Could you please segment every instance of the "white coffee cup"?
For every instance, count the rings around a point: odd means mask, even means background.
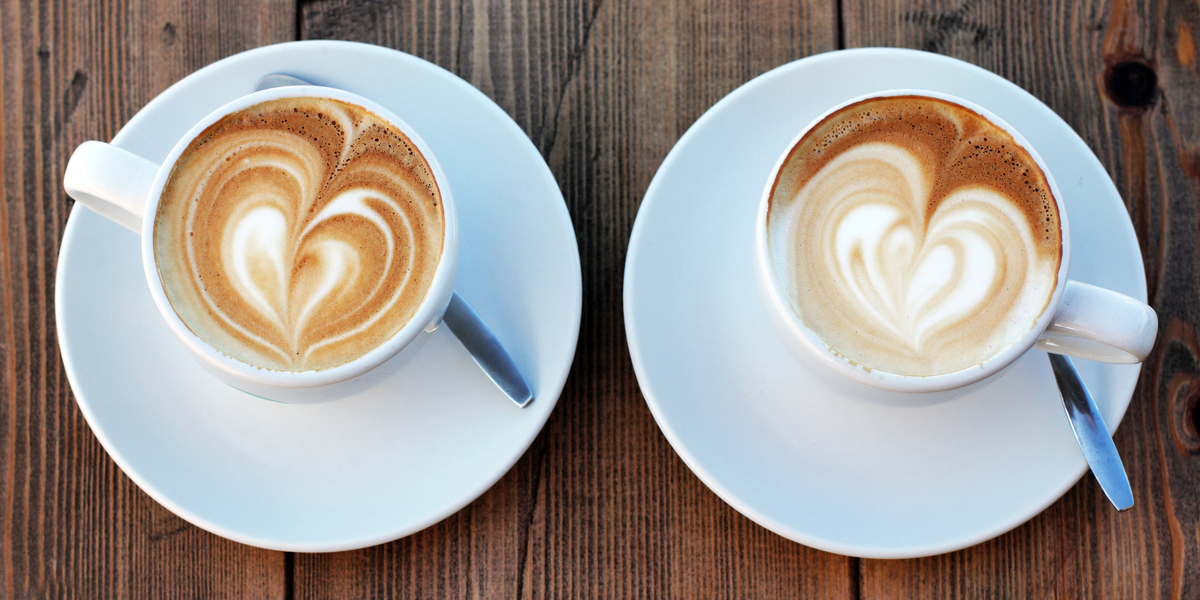
[[[954,398],[993,378],[1032,348],[1109,363],[1139,363],[1147,357],[1156,338],[1158,326],[1156,314],[1148,305],[1122,294],[1080,282],[1068,280],[1071,246],[1066,207],[1051,173],[1029,142],[1002,119],[974,103],[946,94],[919,90],[891,90],[858,97],[833,107],[814,120],[797,135],[777,161],[765,185],[756,222],[755,245],[756,273],[760,295],[778,337],[805,368],[836,390],[849,396],[905,404],[926,404]],[[925,376],[901,375],[859,365],[831,347],[798,317],[776,272],[769,239],[768,221],[772,188],[792,150],[814,126],[848,106],[868,99],[895,96],[927,96],[971,109],[1011,135],[1043,171],[1058,209],[1063,251],[1051,299],[1032,327],[1004,348],[977,365],[949,373]]]
[[[77,202],[141,235],[142,263],[152,298],[171,330],[201,367],[232,387],[266,399],[289,403],[314,403],[343,398],[373,387],[398,367],[400,352],[425,331],[431,331],[439,325],[452,297],[458,257],[458,237],[455,205],[446,177],[430,148],[409,125],[385,108],[358,95],[333,88],[313,86],[278,87],[253,93],[222,106],[194,125],[174,147],[160,166],[106,142],[84,142],[71,156],[64,175],[64,188]],[[379,116],[404,133],[424,156],[440,191],[445,229],[440,256],[429,289],[410,320],[387,340],[357,358],[324,370],[286,371],[261,368],[228,356],[192,332],[176,313],[166,295],[155,259],[153,230],[160,196],[175,163],[196,137],[225,116],[263,102],[292,97],[328,98],[355,105]]]

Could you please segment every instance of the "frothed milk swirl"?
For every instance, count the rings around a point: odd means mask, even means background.
[[[428,163],[407,136],[385,120],[360,107],[325,98],[288,98],[265,102],[224,117],[197,137],[178,159],[164,189],[155,219],[154,250],[165,293],[182,320],[195,334],[228,355],[255,366],[284,371],[320,370],[356,359],[394,335],[416,311],[430,286],[443,247],[444,221],[440,193]]]
[[[1056,285],[1061,256],[1061,232],[1057,207],[1044,174],[1029,154],[1002,129],[968,108],[928,97],[900,96],[869,99],[842,109],[813,127],[786,157],[770,195],[768,238],[774,269],[798,317],[832,349],[862,367],[903,375],[926,376],[955,372],[984,362],[1031,328],[1048,305]]]

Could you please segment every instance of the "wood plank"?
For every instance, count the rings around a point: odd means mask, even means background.
[[[399,4],[356,0],[321,0],[302,4],[301,37],[349,39],[379,44],[415,54],[451,70],[484,91],[515,119],[545,156],[564,193],[580,244],[584,286],[583,319],[573,372],[547,428],[509,474],[475,503],[434,527],[394,543],[356,552],[296,556],[297,598],[392,597],[853,597],[853,560],[791,543],[753,524],[720,501],[678,459],[657,428],[638,390],[627,352],[621,308],[621,285],[626,246],[639,202],[660,162],[685,129],[720,97],[759,73],[795,58],[836,47],[835,6],[826,0],[784,2],[719,0],[688,2],[513,0],[460,2],[431,0]]]
[[[59,359],[53,309],[55,264],[63,227],[71,206],[60,185],[67,158],[76,145],[87,139],[107,139],[146,102],[179,78],[214,60],[253,46],[290,39],[295,33],[295,6],[284,0],[246,6],[233,0],[199,5],[181,0],[146,2],[32,2],[0,1],[0,64],[4,70],[0,123],[4,202],[0,217],[0,527],[0,598],[209,597],[283,597],[285,590],[285,556],[232,543],[192,527],[153,501],[118,470],[91,433],[75,405]]]
[[[1054,109],[1083,137],[1112,175],[1127,202],[1143,250],[1152,301],[1160,317],[1160,340],[1143,373],[1128,413],[1115,438],[1131,480],[1137,505],[1123,515],[1113,511],[1090,475],[1042,515],[998,539],[958,553],[911,561],[862,561],[863,598],[1023,597],[1074,598],[1191,598],[1200,587],[1197,533],[1200,529],[1200,508],[1194,492],[1200,482],[1195,404],[1200,394],[1200,352],[1196,340],[1198,275],[1196,200],[1200,198],[1198,82],[1194,35],[1200,28],[1200,8],[1194,2],[1064,1],[964,2],[937,0],[904,5],[875,0],[844,5],[846,46],[888,45],[923,49],[951,55],[990,69],[1021,85]]]

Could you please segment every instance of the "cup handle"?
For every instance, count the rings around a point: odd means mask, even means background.
[[[159,167],[150,161],[113,145],[96,141],[85,141],[74,151],[65,170],[63,184],[67,194],[90,209],[140,235],[150,193]]]
[[[1066,285],[1060,307],[1051,324],[1041,335],[1034,347],[1048,352],[1109,363],[1133,364],[1143,361],[1150,352],[1158,332],[1158,321],[1155,311],[1148,305],[1122,294],[1088,284],[1069,280]]]

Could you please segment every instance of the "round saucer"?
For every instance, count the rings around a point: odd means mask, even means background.
[[[922,407],[892,406],[841,396],[801,370],[771,329],[754,281],[753,242],[758,200],[773,165],[797,132],[829,107],[856,96],[887,89],[914,88],[950,93],[985,106],[1024,134],[1044,158],[1062,189],[1071,225],[1072,259],[1070,278],[1112,289],[1145,301],[1146,294],[1141,255],[1124,204],[1102,165],[1069,126],[1038,100],[1007,80],[967,63],[934,54],[898,49],[864,49],[826,53],[787,64],[748,82],[713,106],[681,138],[656,173],[638,212],[628,251],[624,284],[624,316],[631,355],[645,400],[669,442],[706,485],[741,513],[782,536],[824,550],[863,557],[898,558],[946,553],[992,538],[1033,517],[1067,491],[1086,470],[1044,352],[1031,351],[980,390],[947,403]],[[1136,384],[1141,365],[1110,365],[1076,361],[1111,430],[1120,422]]]
[[[389,108],[419,131],[442,164],[459,206],[460,256],[456,288],[496,333],[528,380],[537,399],[523,410],[496,389],[446,327],[425,335],[404,351],[404,364],[391,378],[365,394],[320,405],[286,405],[260,400],[223,385],[194,363],[158,316],[142,272],[138,236],[77,204],[68,219],[58,264],[56,310],[61,353],[76,400],[91,429],[120,468],[150,496],[186,520],[221,536],[264,548],[305,552],[345,550],[378,544],[418,531],[448,516],[483,493],[511,467],[541,430],[563,388],[576,346],[582,303],[581,271],[574,230],[559,189],[547,165],[525,134],[499,107],[471,85],[429,62],[392,50],[351,42],[319,41],[271,45],[224,59],[188,76],[147,104],[116,136],[112,143],[152,160],[161,160],[191,125],[226,102],[252,92],[260,77],[281,72],[360,94]]]

